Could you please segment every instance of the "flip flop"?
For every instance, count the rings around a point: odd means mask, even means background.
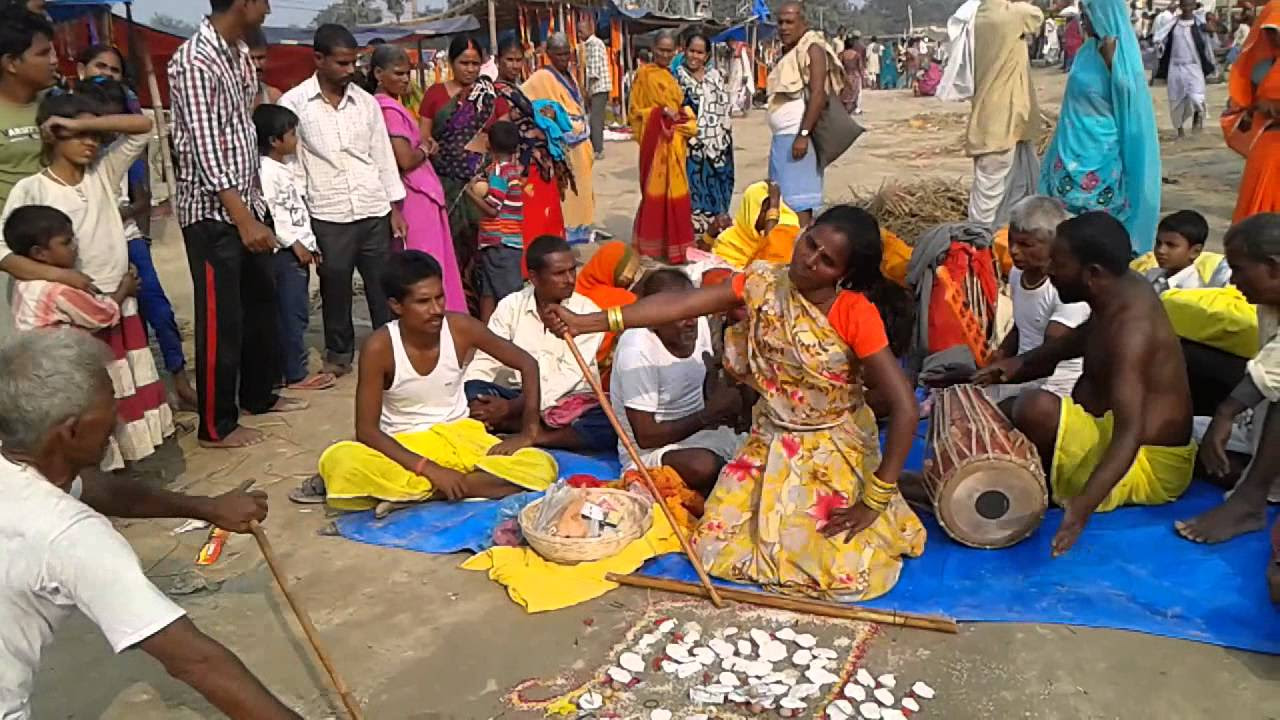
[[[326,499],[326,489],[323,479],[318,475],[314,475],[301,483],[299,487],[290,492],[288,496],[292,502],[300,504],[323,504]]]
[[[312,375],[299,382],[287,385],[285,389],[300,391],[321,391],[333,388],[336,384],[337,380],[336,376],[331,373],[321,372]]]

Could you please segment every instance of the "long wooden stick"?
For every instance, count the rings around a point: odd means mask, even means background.
[[[352,720],[363,720],[363,716],[356,700],[336,670],[331,658],[320,643],[318,633],[306,611],[294,595],[285,579],[269,540],[257,521],[251,521],[250,527],[271,572],[280,590],[285,597],[308,641],[330,678]]]
[[[766,607],[837,618],[848,619],[955,634],[959,632],[955,620],[946,617],[922,615],[833,603],[823,601],[727,588],[719,588],[723,596],[734,601]],[[705,596],[705,589],[695,584],[672,580],[635,575],[622,575],[611,573],[605,579],[624,585],[696,596]]]
[[[684,552],[696,571],[706,595],[717,609],[725,606],[719,593],[713,585],[702,564],[663,499],[647,468],[642,461],[638,450],[623,429],[597,377],[592,373],[570,333],[565,333],[563,337],[585,377],[591,386],[602,408],[652,496],[671,526]]]

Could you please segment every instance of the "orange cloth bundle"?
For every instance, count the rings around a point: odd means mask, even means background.
[[[687,535],[691,533],[704,512],[704,498],[698,493],[688,487],[678,473],[669,467],[649,468],[649,473],[664,502],[667,506],[680,530]],[[644,487],[643,479],[638,471],[632,470],[625,473],[617,485],[620,489],[626,489],[633,485]]]

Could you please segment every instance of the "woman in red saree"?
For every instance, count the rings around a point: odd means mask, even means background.
[[[654,45],[654,63],[643,66],[636,71],[630,103],[629,121],[640,148],[639,163],[642,195],[633,230],[633,244],[642,255],[673,264],[682,264],[694,242],[693,213],[687,174],[688,141],[697,134],[696,116],[685,104],[681,87],[669,69],[676,47],[674,36],[665,31],[659,35]]]
[[[525,169],[525,184],[523,188],[523,238],[526,249],[536,238],[546,235],[565,237],[565,222],[561,204],[562,188],[573,183],[573,175],[565,160],[555,160],[543,131],[538,128],[532,103],[520,88],[525,68],[525,53],[519,37],[511,36],[501,43],[498,50],[498,79],[494,82],[497,98],[495,114],[499,119],[514,122],[520,131],[521,140],[517,158]]]
[[[1228,146],[1247,157],[1233,219],[1233,224],[1256,214],[1280,211],[1280,67],[1275,63],[1280,51],[1280,0],[1272,0],[1262,8],[1237,60],[1231,69],[1229,84],[1230,103],[1222,122]]]

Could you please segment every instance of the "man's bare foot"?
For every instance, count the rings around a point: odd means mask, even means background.
[[[1265,507],[1259,503],[1229,501],[1190,520],[1175,522],[1175,528],[1182,537],[1193,542],[1211,544],[1225,542],[1241,535],[1262,530],[1265,526]]]
[[[181,370],[173,375],[174,389],[179,401],[179,408],[188,411],[197,411],[198,407],[198,398],[196,390],[191,383],[188,375],[185,370]]]
[[[274,413],[278,414],[285,413],[297,412],[305,410],[309,407],[309,403],[300,399],[280,396],[270,410],[266,411],[269,413]]]
[[[374,512],[376,519],[384,519],[393,512],[409,508],[421,504],[412,502],[400,502],[380,501],[376,506]]]
[[[213,449],[234,449],[250,447],[264,442],[266,438],[265,434],[260,431],[242,426],[235,429],[220,441],[199,440],[199,444],[203,447]]]

